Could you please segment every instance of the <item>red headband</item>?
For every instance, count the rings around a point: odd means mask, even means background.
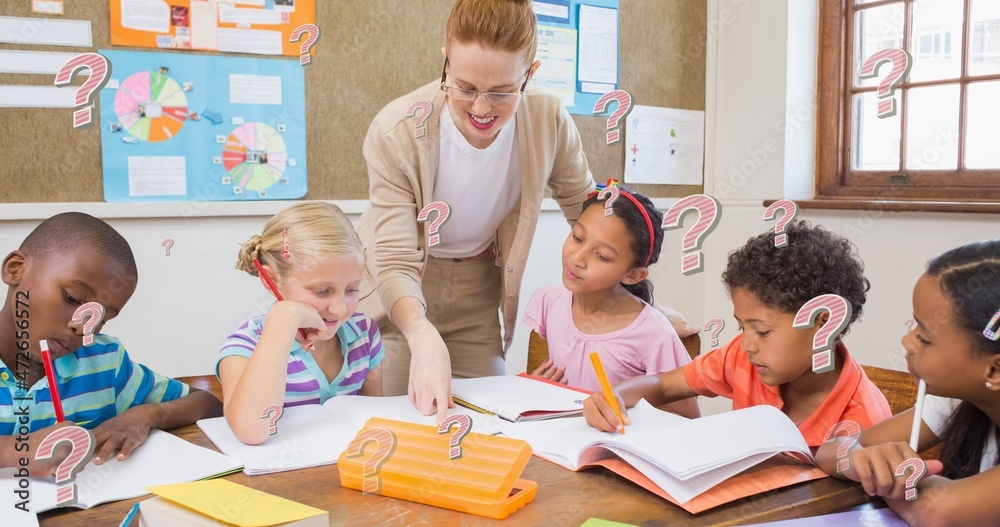
[[[632,195],[619,187],[619,181],[613,178],[609,178],[607,184],[598,190],[612,186],[618,188],[619,194],[629,199],[638,209],[644,218],[649,234],[649,249],[648,254],[644,262],[643,267],[648,266],[653,254],[654,246],[653,224],[644,206]],[[597,189],[588,195],[588,199],[592,198],[598,194]]]

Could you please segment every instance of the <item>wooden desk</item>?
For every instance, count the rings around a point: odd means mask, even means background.
[[[362,493],[340,487],[337,465],[251,477],[238,473],[224,477],[234,482],[330,511],[330,525],[363,525],[490,526],[499,525],[577,527],[591,516],[641,525],[702,526],[732,526],[831,513],[858,507],[882,506],[880,500],[871,500],[858,484],[827,478],[773,491],[724,505],[697,515],[692,515],[609,471],[592,468],[578,474],[533,456],[521,477],[538,482],[539,490],[533,501],[503,522],[396,499]],[[90,510],[62,509],[40,514],[40,522],[43,527],[69,526],[90,527],[118,526],[136,499],[100,505]],[[217,450],[196,425],[173,430],[176,435],[200,446]],[[213,378],[182,379],[195,386],[217,391],[218,385]]]

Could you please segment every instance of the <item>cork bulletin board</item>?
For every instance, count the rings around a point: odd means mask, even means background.
[[[310,168],[307,199],[367,199],[368,179],[361,146],[371,120],[386,103],[440,76],[446,20],[454,0],[317,0],[316,25],[323,31],[314,48],[316,53],[306,70],[307,154]],[[633,95],[633,104],[697,110],[705,110],[706,0],[620,0],[620,87]],[[72,109],[26,108],[0,108],[0,141],[7,155],[1,169],[5,180],[0,187],[0,202],[103,202],[100,130],[96,126],[76,131],[70,126]],[[607,116],[574,116],[596,181],[622,176],[625,153],[623,144],[605,145]],[[108,0],[76,0],[65,2],[65,16],[55,18],[92,21],[92,48],[10,45],[0,44],[0,49],[29,49],[35,51],[86,52],[102,49],[134,49],[110,44]],[[700,185],[634,185],[634,189],[654,197],[682,196],[703,191]],[[53,75],[0,74],[0,84],[52,85]],[[7,2],[2,15],[18,17],[46,17],[30,13],[30,2]],[[196,54],[205,52],[167,50],[163,52]]]

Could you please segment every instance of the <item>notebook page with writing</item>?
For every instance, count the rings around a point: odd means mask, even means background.
[[[358,429],[345,419],[337,416],[320,405],[304,405],[284,409],[281,417],[276,424],[277,431],[261,445],[248,445],[243,443],[234,435],[224,417],[200,420],[198,426],[219,450],[243,462],[245,466],[244,473],[250,476],[334,464],[340,454],[354,437]]]
[[[360,430],[370,418],[377,417],[425,425],[436,425],[437,413],[425,416],[409,402],[407,396],[381,397],[350,395],[331,398],[323,405],[327,410],[351,423],[355,428],[354,433]],[[459,406],[448,410],[448,415],[463,414],[468,415],[472,422],[471,432],[494,435],[500,432],[499,424],[501,420],[497,416],[483,414],[464,407]]]
[[[582,414],[582,405],[579,401],[587,397],[586,393],[520,376],[494,376],[472,379],[452,379],[452,393],[456,401],[461,401],[496,414],[508,421],[533,420]]]
[[[234,472],[243,466],[240,461],[206,448],[195,445],[164,431],[153,429],[144,443],[122,462],[113,457],[101,465],[88,464],[75,478],[79,500],[73,507],[86,509],[108,502],[132,498],[149,494],[145,488],[154,485],[189,482]],[[51,477],[31,477],[31,506],[37,513],[55,508],[57,486]]]

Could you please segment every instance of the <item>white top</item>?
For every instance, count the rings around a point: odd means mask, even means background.
[[[433,201],[443,201],[450,206],[450,214],[447,222],[439,227],[441,243],[429,250],[431,256],[439,258],[464,258],[480,254],[491,244],[502,220],[511,212],[521,197],[521,173],[520,154],[516,133],[516,123],[513,119],[501,129],[493,143],[484,149],[474,148],[461,134],[448,111],[440,118],[441,132],[439,136],[439,160],[434,182]]]
[[[928,394],[925,399],[922,415],[924,421],[937,437],[941,438],[945,431],[948,419],[962,401],[958,399],[944,398]],[[996,427],[994,427],[993,433],[989,434],[981,461],[980,473],[993,468],[998,454],[998,448],[996,434]]]

